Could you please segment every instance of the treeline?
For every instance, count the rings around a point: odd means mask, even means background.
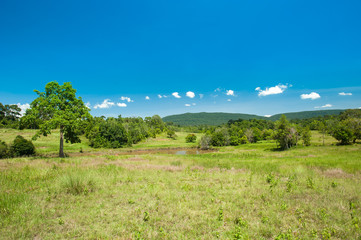
[[[0,104],[0,128],[5,128],[3,127],[10,128],[19,128],[19,119],[21,116],[21,109],[18,105],[14,104],[10,105],[3,105],[1,102]]]
[[[0,103],[0,127],[24,129],[39,129],[39,133],[45,135],[50,133],[50,129],[54,129],[60,126],[60,130],[64,132],[65,139],[74,142],[80,141],[77,136],[84,134],[89,140],[91,146],[95,148],[119,148],[125,146],[130,146],[148,138],[155,138],[158,134],[165,133],[170,138],[176,138],[176,131],[183,131],[193,133],[205,133],[199,142],[201,148],[206,149],[214,146],[218,147],[225,146],[235,146],[248,143],[255,143],[262,140],[276,140],[279,148],[285,150],[297,145],[301,141],[304,146],[310,145],[311,134],[310,130],[316,130],[322,133],[323,139],[328,134],[338,140],[341,145],[351,144],[361,139],[361,109],[351,109],[344,111],[338,115],[330,115],[315,117],[307,119],[295,119],[288,121],[284,115],[277,121],[258,119],[242,120],[229,120],[228,123],[217,126],[204,125],[181,127],[172,123],[164,123],[161,117],[157,115],[150,117],[143,118],[139,117],[128,118],[123,118],[119,115],[117,118],[93,117],[89,114],[83,120],[79,117],[63,126],[61,125],[69,116],[65,115],[58,119],[55,118],[55,112],[51,114],[43,109],[38,107],[36,99],[23,117],[20,116],[21,109],[16,105],[4,105]],[[55,124],[49,124],[50,120],[56,120]],[[80,98],[79,103],[83,105]]]
[[[235,146],[248,143],[255,143],[261,140],[266,140],[275,139],[280,149],[285,150],[297,145],[301,141],[304,146],[310,145],[311,135],[310,130],[317,130],[322,133],[324,143],[325,135],[329,134],[339,141],[339,144],[344,145],[354,143],[361,138],[361,109],[349,109],[337,115],[329,115],[299,120],[294,120],[288,121],[284,114],[278,121],[262,120],[253,119],[251,120],[229,120],[227,124],[224,124],[217,127],[208,126],[190,127],[185,128],[188,130],[201,131],[205,133],[200,142],[200,146],[205,149],[214,146]]]
[[[155,138],[157,134],[159,134],[168,130],[167,125],[162,121],[161,116],[155,115],[152,117],[147,117],[144,119],[140,117],[134,118],[123,118],[120,116],[117,118],[94,117],[90,122],[88,126],[85,131],[85,136],[89,139],[91,147],[98,148],[102,147],[107,148],[117,148],[125,146],[130,146],[150,137]]]

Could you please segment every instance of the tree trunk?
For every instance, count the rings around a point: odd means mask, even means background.
[[[63,134],[63,128],[61,125],[60,130],[60,141],[59,156],[60,158],[64,158],[65,156],[63,149],[63,141],[64,143]]]

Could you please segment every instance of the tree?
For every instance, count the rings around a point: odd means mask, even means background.
[[[276,122],[276,129],[275,131],[274,138],[277,142],[280,148],[280,149],[285,150],[297,144],[297,131],[295,127],[290,124],[285,115],[282,115],[279,121]]]
[[[186,137],[186,143],[192,143],[196,142],[197,136],[194,134],[188,134]]]
[[[303,144],[306,146],[310,146],[311,144],[311,132],[309,128],[307,127],[303,129],[302,132],[301,137],[303,141]]]
[[[351,128],[348,125],[346,120],[339,122],[333,127],[331,135],[337,140],[340,141],[340,145],[346,145],[350,144],[353,139],[354,139],[354,135]]]
[[[90,109],[86,107],[81,98],[76,98],[76,91],[69,82],[60,85],[55,81],[47,83],[45,87],[45,92],[41,92],[37,90],[34,90],[38,96],[31,104],[31,108],[25,117],[33,118],[42,120],[39,127],[39,130],[32,139],[36,140],[41,135],[46,136],[51,133],[52,129],[60,128],[60,136],[59,157],[65,157],[63,147],[64,137],[67,142],[75,143],[80,142],[79,135],[82,134],[87,122],[92,117],[89,113]]]
[[[8,127],[17,128],[18,126],[18,120],[21,115],[21,109],[18,105],[14,104],[10,105],[3,105],[1,102],[0,105],[0,126],[3,125],[4,125]]]
[[[199,145],[202,150],[206,150],[210,149],[211,143],[211,136],[206,134],[207,135],[203,135],[200,140]]]

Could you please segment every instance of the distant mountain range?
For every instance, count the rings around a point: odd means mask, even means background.
[[[218,125],[226,123],[230,120],[236,120],[241,119],[245,120],[254,119],[262,119],[275,121],[279,119],[281,116],[283,114],[290,120],[293,119],[304,119],[321,116],[330,115],[337,115],[346,110],[337,109],[339,110],[323,110],[311,111],[293,112],[287,113],[277,114],[270,117],[266,117],[262,116],[248,114],[234,113],[224,113],[220,112],[210,113],[205,112],[197,113],[187,113],[167,116],[163,118],[163,122],[172,122],[175,124],[183,126],[206,125]]]

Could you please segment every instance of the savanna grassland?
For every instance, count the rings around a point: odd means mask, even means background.
[[[311,146],[305,147],[301,145],[286,151],[277,151],[275,141],[264,141],[232,147],[223,147],[201,154],[180,155],[170,154],[158,149],[196,147],[197,143],[185,143],[186,133],[178,132],[176,141],[163,135],[139,143],[130,148],[93,150],[84,137],[79,144],[65,144],[64,150],[70,156],[66,158],[57,158],[59,133],[55,132],[47,137],[42,137],[35,141],[38,156],[0,160],[0,235],[2,239],[62,239],[66,238],[97,239],[318,239],[361,239],[360,221],[361,217],[361,143],[338,147],[332,137],[327,137],[323,147],[321,135],[313,131]],[[1,139],[9,143],[18,133],[29,140],[35,132],[28,130],[0,129]]]

